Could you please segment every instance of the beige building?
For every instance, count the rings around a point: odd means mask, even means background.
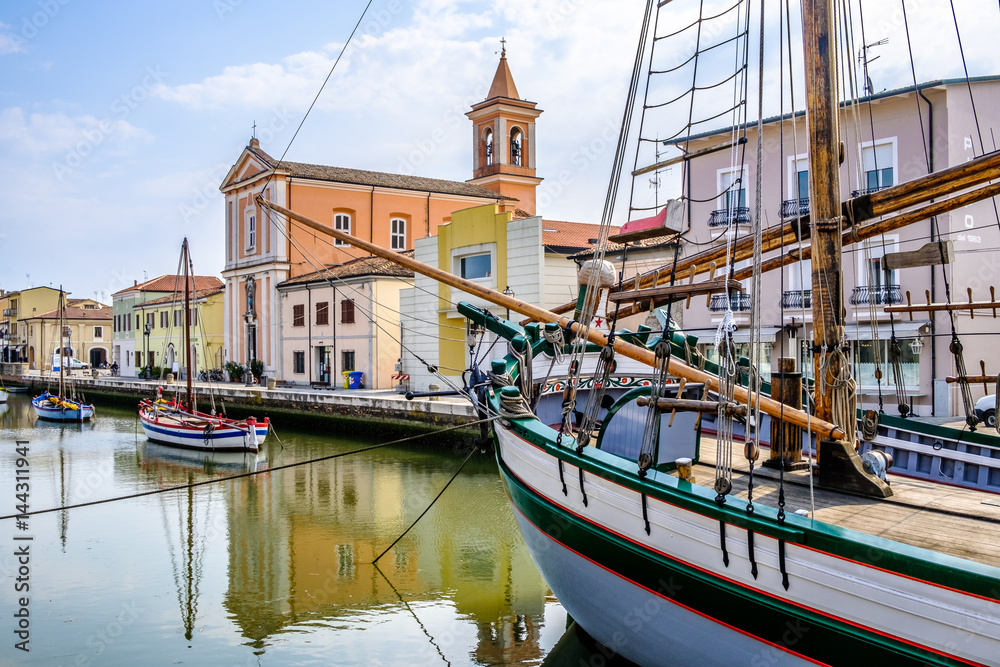
[[[0,325],[0,360],[7,362],[15,362],[28,363],[30,367],[36,361],[31,357],[28,342],[29,329],[24,319],[58,308],[59,301],[59,289],[43,286],[19,290],[4,292],[0,297],[0,304],[2,304],[2,319]]]
[[[53,355],[59,352],[59,327],[61,317],[63,324],[63,343],[66,348],[66,354],[93,367],[98,367],[105,363],[110,363],[113,315],[111,307],[89,299],[68,299],[64,314],[58,308],[21,319],[21,326],[27,330],[27,357],[29,370],[48,371],[52,369]]]
[[[998,220],[993,204],[987,200],[926,220],[859,244],[845,247],[843,257],[847,338],[864,408],[878,408],[880,387],[876,379],[876,350],[882,365],[881,395],[887,413],[896,414],[895,386],[887,362],[889,341],[894,333],[901,350],[904,394],[917,415],[961,413],[956,385],[945,385],[944,377],[958,374],[950,349],[951,324],[947,313],[889,317],[883,306],[904,303],[909,292],[914,302],[923,302],[927,291],[934,302],[945,302],[945,275],[954,300],[967,300],[970,288],[977,300],[989,299],[989,288],[1000,276]],[[983,154],[965,80],[943,80],[876,94],[854,106],[841,106],[841,138],[844,148],[841,181],[841,199],[885,188],[965,162]],[[753,304],[749,292],[734,296],[714,295],[708,308],[700,298],[684,314],[684,330],[699,337],[703,351],[713,358],[715,332],[729,304],[739,327],[736,337],[747,357],[751,308],[760,308],[765,359],[796,356],[803,371],[811,371],[812,322],[809,261],[763,275],[761,304]],[[703,245],[687,245],[688,254],[726,241],[728,224],[741,238],[751,233],[751,220],[755,214],[756,160],[752,158],[757,140],[756,124],[744,128],[748,147],[744,164],[729,164],[730,151],[717,152],[685,163],[685,194],[689,201],[687,238]],[[804,114],[764,120],[761,209],[765,229],[809,212],[807,134]],[[989,373],[1000,367],[1000,355],[991,339],[998,326],[993,318],[957,312],[954,323],[965,348],[965,363],[970,372],[977,372],[982,358]],[[882,259],[887,253],[916,250],[937,236],[954,244],[955,262],[944,267],[907,268],[886,273]],[[973,78],[971,86],[982,127],[994,125],[1000,102],[1000,77]],[[684,149],[692,151],[726,143],[732,135],[732,127],[691,137]],[[982,387],[973,387],[975,396],[982,395]]]
[[[280,338],[282,343],[276,377],[289,383],[334,386],[344,386],[343,372],[358,371],[362,373],[365,388],[383,389],[398,385],[394,377],[401,353],[399,301],[401,289],[412,287],[413,273],[387,260],[370,256],[286,280],[277,285]]]

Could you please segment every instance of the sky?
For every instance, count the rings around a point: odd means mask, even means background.
[[[375,0],[294,141],[292,137],[366,6],[367,0],[267,2],[263,0],[177,0],[167,3],[67,0],[6,0],[0,7],[0,181],[6,185],[0,207],[0,288],[10,290],[42,285],[63,286],[75,296],[111,301],[111,294],[133,283],[176,271],[181,239],[189,236],[196,272],[218,276],[224,266],[223,199],[218,187],[254,131],[266,152],[291,160],[464,181],[472,177],[471,125],[463,114],[484,99],[498,62],[501,36],[518,92],[544,111],[537,124],[539,213],[550,219],[599,223],[610,178],[645,3],[628,0]],[[964,76],[948,0],[906,0],[918,81]],[[912,83],[899,1],[881,0],[864,5],[866,42],[888,38],[869,67],[876,91]],[[995,0],[954,0],[970,75],[1000,74],[1000,66],[990,44],[1000,32],[1000,10]],[[675,0],[661,17],[660,35],[696,16],[697,2]],[[648,114],[642,136],[670,137],[687,114]],[[692,40],[687,32],[670,42],[663,62],[678,62]],[[780,53],[772,46],[766,55],[765,86],[777,86]],[[776,1],[769,0],[765,33],[777,35]],[[724,78],[727,63],[704,64],[700,76]],[[737,22],[721,20],[705,37],[722,39]],[[648,200],[652,191],[648,176],[627,186]],[[665,175],[655,196],[662,200],[675,185],[676,174]],[[765,93],[766,112],[776,112],[777,95]],[[708,9],[730,7],[732,0],[706,0]],[[666,96],[668,84],[647,94]]]

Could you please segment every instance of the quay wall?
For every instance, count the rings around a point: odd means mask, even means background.
[[[305,387],[282,387],[271,390],[261,387],[247,387],[240,383],[200,383],[196,385],[199,410],[211,410],[210,395],[214,396],[216,411],[235,417],[270,417],[279,438],[283,429],[329,432],[354,436],[370,436],[381,439],[428,433],[427,441],[452,445],[465,443],[479,437],[479,425],[441,432],[437,437],[435,431],[476,421],[476,413],[468,400],[442,396],[436,400],[420,397],[408,402],[402,394],[384,390],[313,389]],[[76,393],[95,405],[136,406],[139,400],[155,396],[157,386],[162,386],[164,398],[172,399],[177,391],[184,398],[185,384],[163,384],[134,378],[74,376],[72,380]],[[57,378],[33,375],[17,376],[4,374],[0,376],[4,384],[27,385],[32,396],[48,389],[55,391]]]

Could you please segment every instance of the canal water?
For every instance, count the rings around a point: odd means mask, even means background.
[[[0,521],[0,664],[79,665],[469,665],[608,664],[601,653],[586,649],[574,631],[566,631],[567,615],[537,572],[522,542],[490,454],[476,454],[430,512],[374,566],[370,563],[418,517],[461,464],[464,455],[420,440],[317,463],[153,495],[30,517],[22,529],[13,518]],[[93,423],[62,425],[36,421],[26,396],[12,396],[0,415],[0,516],[16,513],[15,486],[19,466],[16,441],[27,441],[30,511],[167,488],[326,456],[378,443],[329,434],[299,433],[282,424],[257,455],[192,453],[147,443],[132,411],[100,407]],[[15,648],[22,594],[28,598],[30,653]],[[29,544],[29,593],[15,593],[19,569],[15,551]]]

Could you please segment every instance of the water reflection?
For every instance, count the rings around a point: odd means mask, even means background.
[[[231,536],[229,544],[229,589],[224,603],[252,647],[265,648],[268,639],[307,622],[345,620],[376,623],[380,610],[424,609],[445,599],[459,617],[475,623],[478,629],[473,658],[484,664],[529,663],[540,659],[539,627],[548,590],[522,547],[503,495],[499,491],[495,465],[487,456],[470,463],[433,510],[380,561],[381,572],[370,563],[426,506],[450,476],[447,466],[456,467],[458,459],[436,453],[393,449],[282,471],[237,486],[227,498]],[[274,465],[280,465],[285,456],[280,453]]]
[[[312,661],[349,665],[447,663],[490,665],[538,665],[562,632],[565,615],[544,583],[523,546],[491,455],[475,455],[430,512],[378,562],[381,570],[369,564],[417,518],[460,465],[463,455],[427,445],[388,448],[212,484],[189,486],[206,480],[309,460],[375,443],[288,432],[258,454],[194,452],[156,445],[137,436],[134,411],[104,408],[92,424],[54,424],[36,428],[29,400],[13,400],[0,418],[2,440],[31,439],[33,502],[38,509],[179,486],[182,490],[47,515],[32,520],[41,573],[35,614],[40,647],[30,657],[38,664],[70,664],[77,658],[110,664],[142,664],[154,653],[165,664],[299,664]],[[113,621],[121,604],[134,602],[143,614],[103,653],[97,654],[91,635]],[[11,460],[0,457],[0,475],[11,476]],[[0,597],[0,614],[14,613]],[[0,524],[3,540],[12,527]]]

